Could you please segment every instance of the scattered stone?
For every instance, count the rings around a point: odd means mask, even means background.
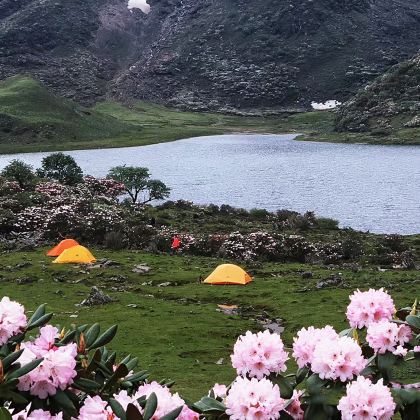
[[[93,286],[90,292],[89,296],[80,303],[81,306],[91,306],[102,305],[113,302],[116,300],[100,291],[96,286]]]
[[[301,275],[302,279],[309,279],[313,277],[313,273],[310,271],[304,271]]]
[[[221,312],[226,315],[237,315],[238,313],[238,306],[236,305],[217,305],[219,309],[216,310],[219,312]]]
[[[152,281],[148,281],[150,282],[144,282],[140,284],[143,286],[151,286],[152,285]]]
[[[337,275],[333,274],[328,278],[321,280],[317,282],[316,287],[318,289],[320,289],[333,286],[342,286],[343,284],[343,278],[339,275]]]
[[[77,314],[73,314],[68,317],[72,318],[76,318],[79,316]]]
[[[219,365],[223,365],[224,363],[224,358],[221,358],[214,364]]]
[[[95,269],[101,268],[105,268],[119,266],[121,265],[121,263],[111,260],[104,258],[99,260],[94,264],[90,266],[90,268]]]
[[[16,283],[20,285],[30,284],[34,283],[38,281],[38,279],[31,277],[24,277],[16,279]]]
[[[138,305],[136,304],[128,304],[127,307],[136,308],[138,308]]]
[[[159,286],[157,287],[166,287],[171,286],[172,283],[170,282],[165,282],[157,285]]]
[[[133,269],[132,272],[138,274],[143,275],[147,274],[151,271],[151,267],[145,264],[138,264],[140,265],[136,265]]]

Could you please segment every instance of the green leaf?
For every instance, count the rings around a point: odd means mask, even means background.
[[[412,327],[417,330],[420,330],[420,316],[410,315],[406,317],[406,323],[410,325]]]
[[[112,398],[109,400],[109,404],[113,412],[120,420],[124,420],[126,419],[126,415],[124,410],[120,403],[116,400]]]
[[[383,354],[379,354],[377,357],[378,364],[378,368],[381,373],[386,381],[390,380],[391,373],[391,369],[398,361],[398,357],[390,352],[387,352]]]
[[[58,406],[63,411],[70,416],[75,417],[77,417],[78,414],[76,409],[72,401],[71,400],[63,390],[57,389],[57,391],[55,395],[51,397]]]
[[[35,321],[27,327],[27,329],[28,331],[35,328],[45,325],[53,316],[53,313],[49,313],[42,316]]]
[[[321,388],[325,385],[327,381],[326,380],[322,380],[317,374],[312,374],[307,380],[306,384],[308,392],[312,394],[316,394],[320,392]]]
[[[202,399],[194,404],[194,407],[200,412],[204,414],[221,414],[225,413],[226,408],[223,403],[220,402],[213,398],[207,397],[203,397]]]
[[[0,407],[0,420],[12,420],[12,417],[9,411],[4,407]]]
[[[16,361],[17,361],[22,354],[24,350],[22,349],[23,350],[16,351],[12,353],[5,357],[2,361],[4,371],[7,371],[10,366]]]
[[[94,391],[100,389],[101,385],[98,383],[92,380],[84,378],[77,378],[72,385],[74,387],[83,391],[87,392]]]
[[[156,411],[158,403],[156,394],[153,391],[147,399],[145,409],[144,407],[144,412],[143,416],[144,420],[148,420],[152,418],[152,417]]]
[[[112,387],[118,380],[127,376],[128,372],[127,367],[124,365],[119,365],[104,385],[102,389],[106,389]]]
[[[273,383],[278,385],[280,389],[280,393],[282,398],[284,399],[288,399],[292,397],[293,393],[293,388],[288,380],[281,375],[270,375],[270,379]]]
[[[67,332],[63,338],[60,342],[62,344],[67,344],[74,340],[75,336],[76,336],[77,332],[76,330],[72,330],[68,332]]]
[[[115,336],[118,328],[117,325],[115,325],[111,327],[100,336],[94,342],[88,349],[93,349],[104,346],[105,345],[109,343]]]
[[[95,323],[86,331],[85,335],[86,347],[89,348],[95,341],[98,337],[100,332],[100,325],[97,323]]]
[[[306,377],[309,372],[309,368],[308,367],[304,367],[299,369],[298,370],[296,374],[296,383],[298,384],[302,382]]]
[[[38,319],[44,315],[45,315],[46,304],[42,304],[37,308],[28,322],[28,328],[30,328],[32,324],[38,320]]]
[[[177,419],[183,409],[183,406],[181,406],[165,415],[158,420],[173,420]]]
[[[43,359],[37,359],[13,371],[8,377],[8,379],[13,379],[18,378],[25,375],[35,369],[38,365],[42,363]]]

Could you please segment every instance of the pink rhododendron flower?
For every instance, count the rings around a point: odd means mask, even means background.
[[[27,324],[27,320],[26,316],[24,312],[24,307],[20,304],[14,301],[12,301],[7,297],[3,297],[0,302],[0,345],[5,344],[10,338],[23,331]]]
[[[172,394],[168,388],[163,386],[156,382],[151,383],[140,386],[137,392],[131,397],[128,395],[126,391],[122,391],[118,394],[114,395],[114,397],[121,405],[125,410],[130,402],[134,404],[142,414],[144,410],[138,404],[137,399],[143,396],[147,398],[153,393],[156,394],[158,402],[158,407],[151,420],[157,420],[179,407],[184,407],[177,419],[180,420],[198,420],[200,415],[187,407],[184,400],[177,394],[179,393]]]
[[[53,415],[49,412],[41,409],[35,410],[28,414],[29,408],[26,409],[26,410],[12,416],[12,420],[63,420],[63,416],[62,413],[56,414],[58,415]]]
[[[363,292],[356,290],[350,297],[350,303],[348,306],[346,314],[352,328],[361,328],[369,326],[371,323],[383,320],[391,320],[396,310],[391,296],[381,288],[380,290],[369,289],[369,291]]]
[[[304,366],[312,364],[313,356],[315,348],[321,339],[331,338],[332,339],[338,338],[338,335],[335,331],[330,325],[320,329],[312,327],[307,328],[303,328],[297,333],[297,337],[294,338],[293,351],[293,356],[296,360],[299,368],[303,368]]]
[[[321,340],[315,347],[311,369],[315,373],[319,375],[321,379],[330,379],[335,380],[339,379],[343,382],[350,380],[364,369],[366,365],[366,361],[362,355],[361,348],[354,339],[347,337],[340,337],[333,339],[329,338]]]
[[[110,420],[116,417],[114,415],[110,408],[106,408],[107,406],[107,402],[103,400],[98,396],[90,397],[89,395],[84,402],[84,404],[80,410],[80,414],[77,420]]]
[[[304,412],[301,407],[300,397],[302,396],[303,392],[304,391],[294,390],[293,393],[292,398],[293,402],[289,405],[287,407],[285,410],[294,420],[303,420],[304,418]]]
[[[44,327],[42,332],[43,336],[38,338],[34,343],[23,343],[21,346],[24,350],[18,361],[23,365],[40,358],[44,359],[39,366],[19,379],[18,389],[22,391],[28,391],[39,398],[44,399],[51,395],[55,395],[58,387],[63,390],[73,383],[73,379],[77,374],[75,370],[76,365],[77,347],[75,343],[60,347],[55,347],[51,341],[55,329]],[[51,347],[51,349],[46,348]]]
[[[398,325],[395,323],[384,320],[376,323],[373,323],[368,327],[366,339],[370,347],[374,349],[376,353],[382,354],[388,351],[398,355],[404,356],[406,353],[402,347],[402,346],[411,339],[412,331],[407,325]]]
[[[227,389],[226,385],[216,383],[212,389],[213,393],[215,397],[224,398],[226,397],[227,393]]]
[[[233,353],[231,357],[233,367],[237,370],[238,375],[247,375],[260,379],[271,373],[278,373],[283,372],[287,369],[285,362],[289,359],[288,354],[284,349],[283,343],[280,337],[276,334],[271,333],[268,330],[254,334],[248,331],[245,335],[239,337],[235,344]]]
[[[415,346],[413,350],[415,353],[418,352],[420,352],[420,346]]]
[[[285,405],[285,401],[280,396],[280,391],[278,385],[274,385],[266,378],[259,380],[255,378],[249,379],[238,377],[231,387],[225,402],[227,408],[226,412],[232,420],[264,419],[265,420],[278,419]]]
[[[382,379],[375,384],[372,383],[371,380],[359,375],[357,380],[347,385],[347,395],[341,398],[337,407],[341,412],[343,420],[367,419],[376,420],[390,420],[395,412],[396,405],[392,398],[391,392],[383,383]]]

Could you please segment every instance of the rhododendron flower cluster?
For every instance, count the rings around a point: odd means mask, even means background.
[[[267,330],[253,335],[249,330],[245,335],[239,337],[234,346],[234,350],[231,357],[232,365],[237,371],[238,375],[246,375],[260,379],[267,375],[286,371],[286,361],[289,359],[288,354],[284,349],[283,343],[279,335],[270,332]]]
[[[335,380],[339,379],[343,382],[350,380],[361,372],[366,366],[367,362],[364,358],[360,347],[355,340],[349,337],[339,337],[332,339],[322,339],[315,347],[311,369],[314,373],[318,373],[321,379],[330,379]]]
[[[289,404],[285,410],[294,420],[303,420],[304,418],[304,412],[302,408],[301,409],[301,404],[300,399],[304,392],[299,390],[295,390],[294,389],[293,394],[291,400],[293,401]]]
[[[371,323],[383,320],[391,320],[396,310],[391,296],[382,289],[377,290],[371,289],[365,292],[355,291],[350,297],[350,303],[348,306],[346,314],[352,328],[359,328],[368,327]]]
[[[62,413],[60,413],[56,415],[52,415],[49,411],[45,411],[41,409],[35,410],[28,414],[28,408],[27,410],[20,412],[19,413],[12,416],[12,420],[63,420],[63,417]]]
[[[12,301],[7,297],[3,297],[0,302],[0,345],[5,344],[8,340],[8,339],[21,332],[25,328],[27,324],[27,320],[26,316],[24,312],[24,307],[20,304],[14,301]]]
[[[141,386],[133,396],[129,396],[126,391],[122,391],[114,397],[126,411],[128,404],[134,404],[139,409],[142,414],[144,411],[137,402],[137,399],[144,396],[147,398],[153,393],[157,395],[158,404],[157,408],[151,420],[157,420],[177,408],[182,406],[183,408],[178,418],[180,420],[199,420],[199,415],[188,407],[185,402],[178,394],[179,393],[172,394],[168,388],[163,386],[156,382],[152,382]]]
[[[97,396],[92,397],[88,396],[84,402],[84,404],[81,408],[78,420],[108,420],[115,418],[112,411],[110,407],[107,407],[108,403]]]
[[[411,329],[406,325],[398,325],[395,323],[384,320],[379,322],[370,324],[367,330],[367,334],[366,339],[370,347],[374,349],[376,353],[382,354],[388,351],[398,355],[406,356],[404,355],[408,352],[402,346],[410,340],[412,335]]]
[[[384,385],[382,379],[375,384],[372,383],[371,380],[360,375],[357,380],[347,385],[347,395],[341,398],[337,407],[341,414],[343,420],[366,419],[390,420],[395,412],[396,405],[392,398],[390,390]]]
[[[297,333],[297,337],[294,338],[293,351],[293,356],[296,360],[299,367],[301,368],[312,364],[313,360],[314,351],[317,344],[323,339],[334,339],[338,338],[338,335],[333,328],[334,327],[328,326],[320,329],[312,327],[307,328],[303,328]]]
[[[227,389],[226,385],[216,383],[213,387],[212,390],[213,393],[216,398],[225,398],[227,394]]]
[[[279,418],[281,412],[285,406],[285,402],[281,397],[278,385],[274,385],[267,379],[258,380],[255,378],[249,379],[238,377],[232,386],[225,402],[227,408],[226,412],[232,420],[263,419],[269,420]]]
[[[40,336],[32,343],[22,343],[23,352],[18,361],[22,364],[26,364],[36,359],[44,358],[41,364],[29,373],[19,378],[18,389],[22,391],[29,391],[31,395],[44,399],[51,395],[55,395],[58,388],[63,390],[73,383],[73,380],[77,374],[75,369],[76,365],[77,345],[74,343],[59,347],[55,346],[55,340],[58,336],[58,330],[54,327],[50,326],[46,326],[40,329]]]

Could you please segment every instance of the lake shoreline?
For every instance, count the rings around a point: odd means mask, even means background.
[[[97,177],[105,177],[111,167],[119,165],[140,166],[149,168],[153,178],[160,179],[173,190],[170,199],[177,200],[182,199],[200,203],[226,204],[247,209],[262,208],[270,211],[289,209],[301,212],[312,210],[320,215],[340,220],[342,227],[349,226],[356,230],[382,233],[417,234],[416,216],[420,211],[416,181],[420,176],[416,163],[420,156],[418,147],[400,148],[389,146],[294,141],[297,133],[285,135],[250,134],[246,133],[183,139],[166,144],[153,144],[146,146],[112,149],[88,149],[69,151],[85,173]],[[20,159],[35,167],[39,167],[42,159],[48,152],[0,156],[0,168],[5,166],[13,159]],[[387,189],[380,188],[385,182]]]

